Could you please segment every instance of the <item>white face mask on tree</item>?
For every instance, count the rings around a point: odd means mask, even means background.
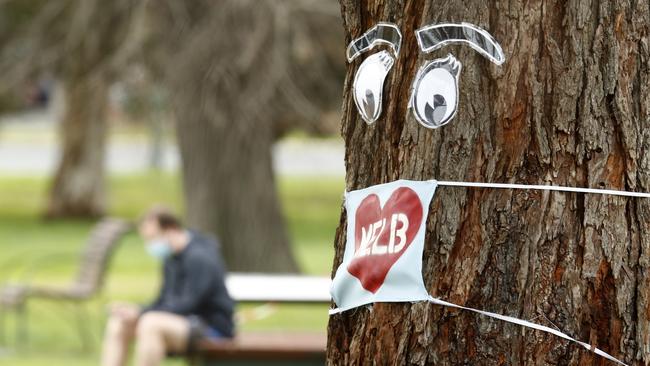
[[[342,261],[336,271],[330,290],[332,297],[338,308],[329,310],[331,315],[377,302],[410,302],[427,301],[437,305],[470,311],[503,321],[546,332],[578,344],[588,350],[611,361],[624,365],[622,361],[591,345],[573,338],[558,330],[522,319],[455,304],[432,296],[427,291],[422,275],[422,257],[424,246],[429,206],[437,187],[474,187],[504,189],[527,189],[614,195],[620,196],[650,198],[650,193],[542,185],[528,185],[470,182],[438,181],[434,180],[422,181],[400,180],[345,193],[345,207],[347,214],[347,239]]]

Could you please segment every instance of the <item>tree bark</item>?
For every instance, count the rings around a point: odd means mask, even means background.
[[[65,109],[63,119],[60,126],[60,134],[62,149],[61,158],[52,185],[47,213],[47,217],[95,217],[104,213],[105,206],[104,164],[106,139],[106,113],[109,83],[102,77],[90,77],[86,76],[68,80],[63,86]]]
[[[502,1],[340,0],[347,43],[378,21],[393,21],[401,27],[404,37],[402,51],[386,82],[383,117],[368,127],[358,115],[351,94],[352,77],[361,60],[348,66],[343,103],[342,135],[346,143],[347,190],[357,189],[402,178],[549,184],[642,191],[650,191],[650,158],[645,154],[650,144],[650,98],[649,5],[647,1],[536,1],[527,3]],[[650,263],[650,206],[648,200],[583,194],[439,187],[430,207],[423,261],[423,280],[432,295],[455,303],[559,327],[569,335],[588,342],[632,365],[650,363],[650,283],[646,280]],[[608,364],[606,360],[557,337],[470,313],[423,303],[382,303],[329,317],[328,364],[536,365],[541,364],[577,365]],[[406,110],[410,86],[419,65],[426,59],[443,57],[451,51],[461,63],[459,112],[450,124],[436,130],[424,130]],[[466,46],[448,46],[428,56],[419,52],[413,31],[423,25],[448,21],[474,23],[488,30],[502,44],[507,61],[499,68]],[[345,244],[346,216],[343,212],[336,236],[334,270],[341,261]]]

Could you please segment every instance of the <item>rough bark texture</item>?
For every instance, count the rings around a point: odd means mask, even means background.
[[[401,27],[404,37],[402,53],[386,81],[383,117],[370,127],[359,118],[350,94],[353,74],[361,60],[349,65],[344,92],[342,134],[346,144],[347,190],[352,190],[401,178],[509,182],[650,191],[650,159],[646,153],[650,143],[650,98],[649,5],[647,1],[443,1],[340,0],[347,43],[378,21],[393,21]],[[650,263],[650,204],[647,200],[596,195],[439,187],[430,208],[423,262],[424,281],[432,295],[460,304],[557,326],[570,335],[589,342],[632,364],[650,363],[650,286],[647,276]],[[329,318],[328,364],[536,365],[541,364],[576,365],[608,364],[605,360],[557,337],[469,313],[422,303],[379,304]],[[422,60],[444,56],[451,51],[463,64],[458,115],[450,125],[433,131],[422,128],[406,110],[410,84]],[[498,68],[466,46],[449,46],[430,55],[419,54],[413,31],[424,24],[463,20],[487,28],[502,45],[508,60]],[[341,261],[345,240],[346,216],[343,212],[336,238],[335,269]]]

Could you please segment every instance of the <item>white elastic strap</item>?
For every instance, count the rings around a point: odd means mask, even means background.
[[[331,315],[337,314],[341,312],[341,309],[339,308],[328,309],[328,314]]]
[[[578,344],[588,350],[611,361],[621,365],[627,366],[628,365],[605,352],[584,342],[577,340],[558,330],[532,322],[512,317],[490,312],[480,310],[455,304],[430,296],[429,301],[434,304],[458,309],[471,311],[483,315],[504,321],[530,328],[546,332]],[[329,309],[329,315],[338,314],[342,312],[340,308],[335,308],[333,309]]]
[[[640,192],[633,192],[616,190],[587,188],[570,187],[549,185],[534,185],[516,184],[494,183],[472,182],[442,181],[436,181],[439,186],[470,187],[488,188],[507,189],[517,189],[540,190],[570,192],[589,193],[609,195],[633,197],[650,198],[650,193]]]
[[[552,328],[520,319],[485,311],[459,305],[444,301],[438,298],[430,297],[429,301],[435,304],[450,307],[471,311],[483,315],[504,321],[546,332],[557,336],[576,343],[588,350],[594,353],[618,364],[627,366],[626,364],[605,352],[584,342],[575,339],[562,332]]]

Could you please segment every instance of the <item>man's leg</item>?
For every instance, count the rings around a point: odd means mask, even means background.
[[[127,317],[117,313],[112,313],[107,322],[104,339],[102,353],[101,365],[106,366],[122,366],[126,364],[126,359],[128,352],[129,341],[133,338],[137,317]]]
[[[186,350],[190,329],[189,321],[184,317],[170,313],[153,311],[148,312],[141,316],[138,322],[136,332],[136,346],[135,365],[140,366],[156,366],[160,365],[167,352],[183,352]]]

